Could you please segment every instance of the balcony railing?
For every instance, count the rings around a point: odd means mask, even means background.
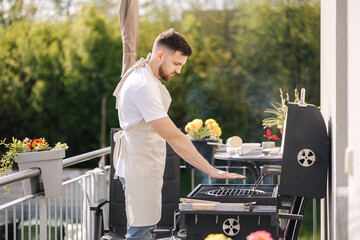
[[[59,240],[66,239],[70,240],[74,239],[93,239],[93,229],[94,217],[89,208],[90,204],[101,198],[108,199],[109,189],[107,184],[110,170],[110,166],[105,166],[102,168],[97,168],[82,175],[63,182],[63,191],[60,197],[45,198],[42,193],[24,196],[12,201],[0,205],[0,216],[4,216],[0,220],[0,240],[21,239],[52,239]],[[64,168],[81,162],[104,156],[110,153],[110,147],[108,147],[62,160]],[[0,178],[0,186],[2,186],[13,183],[32,177],[40,175],[40,169],[32,169],[16,173]],[[108,212],[104,210],[104,215]]]

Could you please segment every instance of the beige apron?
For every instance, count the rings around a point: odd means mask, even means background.
[[[166,142],[154,131],[150,125],[141,120],[140,122],[119,134],[117,142],[121,141],[120,154],[125,160],[125,180],[126,184],[125,193],[127,219],[130,226],[148,226],[157,224],[161,217],[161,206],[162,204],[161,193],[163,182],[163,175],[165,166],[166,152]],[[171,102],[171,98],[169,93],[164,85],[160,84],[158,86],[161,92],[164,108],[167,112]],[[150,72],[151,70],[148,64],[144,64]]]

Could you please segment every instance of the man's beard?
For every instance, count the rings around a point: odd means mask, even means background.
[[[162,64],[159,68],[159,74],[160,78],[166,81],[170,81],[172,77],[171,74],[167,74],[167,76],[164,70],[163,66]]]

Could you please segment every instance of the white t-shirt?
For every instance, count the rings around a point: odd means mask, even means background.
[[[140,67],[132,72],[125,81],[119,93],[118,115],[121,128],[125,130],[141,121],[143,118],[145,122],[148,122],[168,116],[163,104],[160,90],[158,85],[161,85],[161,81],[154,76],[149,65],[145,63],[145,67]],[[120,177],[124,177],[124,163],[123,159],[119,159],[116,170],[116,174]]]

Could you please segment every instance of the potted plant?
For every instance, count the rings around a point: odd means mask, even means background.
[[[200,119],[195,119],[187,124],[185,127],[185,132],[187,132],[187,135],[191,140],[194,145],[202,156],[206,159],[211,163],[213,156],[213,146],[207,144],[208,141],[215,142],[220,142],[220,144],[222,140],[220,138],[222,131],[218,124],[215,120],[210,118],[205,121],[205,123]]]
[[[272,117],[265,118],[262,122],[264,128],[270,128],[274,126],[278,126],[276,127],[280,129],[281,134],[283,134],[283,127],[287,112],[287,103],[290,102],[289,94],[287,92],[286,95],[286,100],[283,96],[283,92],[281,88],[279,89],[280,93],[281,103],[278,102],[270,104],[274,107],[272,109],[268,108],[263,112],[268,113],[269,113],[273,115]],[[298,90],[296,89],[294,90],[295,94],[294,101],[296,103],[300,101],[299,96]]]
[[[270,135],[272,134],[270,129],[269,128],[266,130],[266,134],[263,135],[264,137],[268,139],[268,141],[264,142],[262,142],[262,146],[264,149],[273,148],[275,147],[275,143],[274,141],[270,141],[270,139],[275,140],[280,140],[280,138],[279,137],[275,135]]]
[[[5,143],[5,139],[0,141],[0,145],[3,145],[9,150],[2,156],[0,168],[2,176],[11,173],[14,162],[18,162],[19,170],[21,171],[32,168],[40,168],[41,172],[40,177],[35,177],[28,179],[22,181],[24,193],[26,195],[35,193],[44,188],[46,197],[53,197],[61,195],[62,185],[62,160],[65,156],[65,150],[69,148],[66,144],[58,142],[54,147],[50,147],[44,138],[34,139],[25,138],[23,141],[13,138],[12,139],[12,143]],[[7,193],[9,190],[7,187]]]

